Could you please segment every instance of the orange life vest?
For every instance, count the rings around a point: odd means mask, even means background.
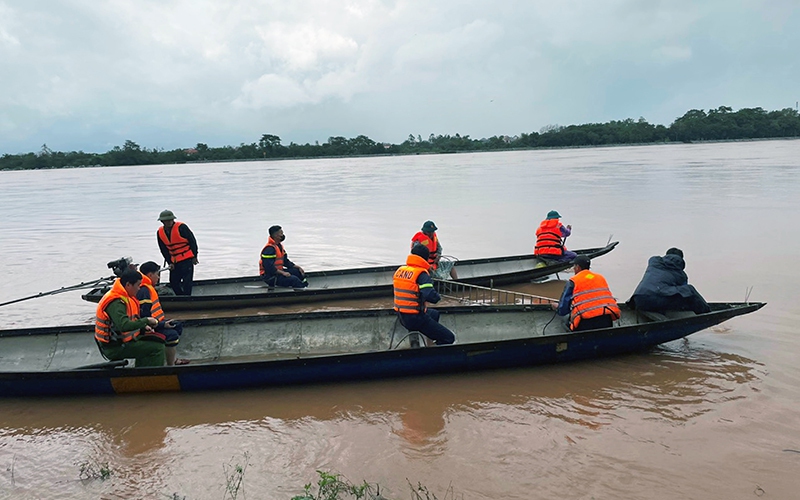
[[[536,232],[537,239],[534,250],[534,255],[539,256],[551,256],[558,257],[563,256],[565,248],[562,242],[562,234],[560,230],[562,225],[558,219],[545,219],[540,225]]]
[[[428,248],[429,254],[428,262],[431,266],[431,269],[437,269],[436,260],[438,257],[438,251],[439,245],[438,238],[435,231],[431,237],[421,231],[414,235],[411,241],[411,248],[418,244],[420,244]]]
[[[187,239],[180,235],[179,228],[184,223],[175,221],[172,227],[168,239],[164,226],[160,227],[157,233],[158,237],[167,247],[169,251],[172,263],[177,263],[185,260],[194,258],[196,256],[191,249]]]
[[[583,270],[570,279],[574,284],[573,295],[571,303],[569,327],[574,331],[580,323],[581,319],[587,319],[609,314],[615,320],[620,319],[620,310],[612,294],[604,277],[589,270]]]
[[[398,268],[394,274],[393,280],[394,296],[394,310],[403,314],[418,314],[426,311],[426,307],[417,282],[417,278],[423,273],[427,273],[430,266],[423,258],[414,254],[407,256],[407,264]]]
[[[142,273],[142,287],[146,288],[149,294],[150,300],[140,300],[139,303],[151,303],[150,316],[156,319],[157,321],[162,322],[166,320],[160,301],[159,296],[153,285],[151,280]]]
[[[270,237],[267,244],[262,250],[260,259],[259,260],[259,273],[262,277],[265,273],[265,270],[263,266],[262,258],[275,258],[274,264],[276,270],[284,270],[284,258],[286,254],[281,245],[274,241],[272,237]],[[272,246],[275,250],[275,254],[274,256],[266,254],[266,249]]]
[[[135,298],[128,295],[125,289],[121,284],[120,280],[116,279],[113,284],[111,289],[103,297],[99,303],[96,310],[95,329],[95,339],[102,343],[107,344],[113,341],[118,341],[124,343],[129,342],[137,338],[140,333],[139,329],[123,332],[119,332],[115,330],[111,320],[105,310],[110,303],[115,300],[120,300],[126,305],[128,317],[132,320],[139,320],[139,303]]]

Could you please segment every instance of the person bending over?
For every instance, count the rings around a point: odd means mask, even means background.
[[[683,252],[679,249],[674,247],[667,250],[664,256],[654,256],[650,258],[644,275],[628,302],[630,306],[638,310],[661,313],[669,310],[686,311],[692,311],[698,314],[710,312],[710,307],[703,297],[693,286],[688,283]]]
[[[188,364],[189,360],[177,358],[176,348],[183,330],[183,325],[178,321],[166,318],[161,305],[159,295],[155,287],[160,283],[160,276],[161,270],[159,265],[151,260],[142,264],[139,269],[142,276],[142,283],[137,295],[140,305],[140,316],[152,316],[159,322],[153,329],[156,336],[160,337],[165,345],[166,362],[167,366]]]
[[[449,260],[441,261],[442,251],[442,247],[436,233],[437,227],[433,221],[429,220],[422,225],[421,230],[412,237],[411,244],[411,248],[417,245],[425,246],[429,251],[428,263],[430,264],[430,272],[434,278],[441,279],[447,279],[458,280],[457,272],[454,266],[455,263]]]

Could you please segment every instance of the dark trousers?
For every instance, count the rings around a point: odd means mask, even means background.
[[[583,319],[582,318],[577,328],[572,331],[580,331],[597,329],[604,328],[609,328],[613,326],[613,317],[607,314],[605,315],[599,316],[587,319]]]
[[[564,250],[563,255],[559,256],[549,255],[538,256],[546,261],[557,262],[568,262],[573,260],[577,257],[577,253],[568,250]]]
[[[300,288],[304,288],[308,286],[308,283],[303,274],[296,268],[293,268],[284,270],[291,275],[287,277],[277,274],[269,278],[264,277],[264,281],[270,286]]]
[[[191,295],[191,292],[193,284],[193,276],[194,266],[193,259],[187,259],[174,264],[173,270],[170,270],[170,279],[169,277],[170,287],[172,288],[176,295]]]
[[[631,300],[635,308],[639,310],[663,313],[669,310],[680,311],[692,311],[698,314],[706,313],[710,311],[710,306],[692,285],[687,285],[687,289],[691,291],[691,295],[687,297],[677,294],[670,296],[648,294],[640,295],[634,295]]]
[[[164,342],[166,346],[170,347],[174,347],[179,343],[179,339],[182,333],[183,326],[182,322],[174,321],[174,328],[168,328],[162,323],[158,324],[155,329],[156,333],[160,334],[164,336]]]
[[[440,313],[434,309],[428,309],[426,313],[414,314],[407,314],[397,313],[401,323],[408,331],[418,331],[427,337],[435,341],[436,345],[440,345],[451,344],[455,342],[455,334],[447,328],[439,323]]]

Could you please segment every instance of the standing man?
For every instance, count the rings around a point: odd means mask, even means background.
[[[454,263],[447,260],[441,263],[442,247],[435,232],[438,228],[433,221],[429,220],[422,225],[422,229],[412,237],[411,244],[412,249],[417,245],[421,245],[427,248],[429,252],[428,262],[432,271],[433,277],[446,280],[448,276],[454,280],[458,277],[454,267]]]
[[[569,321],[568,326],[571,331],[579,331],[612,327],[614,321],[620,319],[620,309],[611,293],[605,278],[601,275],[590,271],[590,258],[581,255],[575,258],[573,269],[575,274],[566,284],[558,305],[553,305],[559,316],[565,316],[569,313]]]
[[[262,250],[259,262],[259,272],[263,280],[270,286],[301,288],[307,287],[308,283],[305,276],[304,270],[289,260],[288,256],[281,243],[285,240],[285,235],[280,225],[274,225],[269,228],[269,237],[268,242]]]
[[[193,276],[194,266],[198,264],[198,249],[196,240],[192,232],[186,224],[175,220],[173,212],[169,210],[163,210],[158,219],[163,225],[157,232],[157,238],[160,250],[165,260],[169,264],[170,276],[170,286],[177,295],[191,295],[193,283]]]
[[[142,275],[134,269],[128,269],[122,273],[121,277],[115,280],[111,288],[100,301],[96,309],[95,328],[95,339],[101,352],[105,358],[112,361],[134,357],[137,367],[150,367],[163,366],[165,362],[165,351],[164,344],[158,341],[151,341],[146,338],[154,336],[144,334],[153,332],[152,328],[159,322],[153,317],[140,317],[140,307],[136,296],[142,281]]]
[[[428,273],[429,266],[429,252],[426,246],[416,245],[412,249],[405,266],[398,268],[394,275],[393,281],[394,291],[394,308],[402,325],[409,331],[417,331],[435,341],[436,345],[454,344],[455,340],[454,333],[439,323],[440,314],[436,309],[426,309],[426,302],[435,303],[439,302],[441,298],[439,294],[435,289]]]
[[[551,210],[536,231],[536,235],[537,239],[534,250],[534,256],[559,261],[571,261],[578,255],[574,252],[568,251],[564,243],[566,239],[571,233],[571,225],[564,226],[560,221],[560,215],[556,210]]]
[[[189,359],[177,359],[176,347],[179,342],[183,327],[182,323],[166,318],[161,305],[158,293],[155,288],[160,282],[160,266],[151,260],[142,264],[139,269],[142,276],[141,287],[136,295],[140,305],[140,316],[151,316],[159,322],[153,329],[156,335],[165,343],[166,366],[189,364]]]

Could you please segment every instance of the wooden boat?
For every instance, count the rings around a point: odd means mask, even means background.
[[[568,332],[548,305],[490,306],[463,306],[439,309],[442,323],[457,333],[458,342],[453,345],[411,349],[408,332],[398,323],[393,310],[359,310],[187,320],[179,349],[180,356],[192,359],[190,365],[154,368],[114,367],[104,362],[94,342],[92,325],[0,331],[0,396],[52,396],[78,394],[109,394],[134,392],[223,390],[308,383],[323,383],[511,367],[573,361],[639,351],[683,337],[763,307],[765,303],[712,303],[710,313],[670,312],[665,315],[642,314],[621,304],[622,316],[615,327],[575,333]]]
[[[306,274],[311,287],[303,289],[281,288],[269,288],[259,276],[238,277],[195,281],[191,296],[161,295],[160,299],[163,309],[168,312],[185,311],[200,311],[210,309],[227,309],[273,305],[297,304],[329,300],[348,300],[391,295],[393,275],[399,265],[310,272]],[[484,286],[497,286],[534,280],[569,269],[572,263],[547,261],[535,257],[531,254],[457,261],[455,265],[460,282]],[[612,242],[604,247],[576,250],[578,254],[594,258],[604,255],[615,248],[619,242]],[[108,289],[106,285],[92,290],[81,296],[85,300],[97,303]]]

